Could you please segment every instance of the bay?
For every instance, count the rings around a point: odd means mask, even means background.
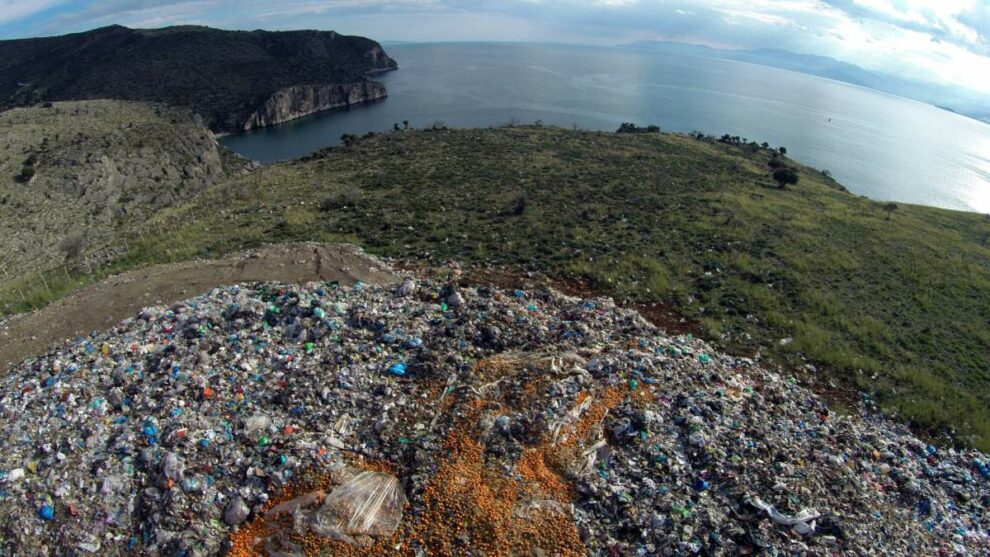
[[[990,213],[990,125],[922,103],[819,77],[740,62],[614,48],[512,43],[438,43],[387,46],[388,53],[399,62],[400,70],[377,77],[388,87],[389,97],[379,102],[316,114],[273,127],[227,136],[220,141],[236,152],[264,163],[295,158],[338,142],[343,133],[385,132],[407,119],[414,128],[440,122],[451,127],[482,127],[539,121],[558,126],[612,131],[621,123],[656,124],[666,131],[700,131],[718,136],[727,133],[787,148],[790,156],[814,168],[827,169],[852,192],[876,199]]]

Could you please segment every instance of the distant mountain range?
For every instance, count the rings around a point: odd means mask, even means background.
[[[178,26],[152,30],[132,29],[115,25],[86,32],[53,37],[0,41],[0,108],[52,101],[106,98],[158,102],[191,108],[203,117],[211,130],[225,132],[270,125],[322,110],[380,98],[387,94],[383,85],[368,79],[371,74],[398,68],[377,42],[363,37],[341,35],[332,31],[227,31],[196,26]]]
[[[902,96],[923,102],[985,122],[990,123],[990,96],[975,91],[920,82],[871,71],[830,57],[802,54],[780,49],[735,50],[714,48],[706,46],[664,41],[642,41],[623,45],[623,48],[658,51],[671,54],[733,60],[789,70],[832,79]]]

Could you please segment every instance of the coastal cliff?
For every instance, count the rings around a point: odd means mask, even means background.
[[[372,81],[319,85],[299,85],[278,90],[273,94],[244,122],[243,129],[245,130],[274,125],[323,111],[381,99],[387,96],[387,91],[382,84]]]
[[[332,31],[230,31],[190,26],[143,30],[112,26],[65,36],[0,41],[0,109],[64,100],[107,99],[148,101],[188,108],[203,117],[205,125],[216,133],[239,132],[255,115],[267,125],[327,108],[384,97],[384,87],[370,82],[370,76],[397,69],[397,64],[376,41],[363,37],[342,35]]]

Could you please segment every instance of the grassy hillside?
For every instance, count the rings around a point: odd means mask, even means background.
[[[188,199],[210,185],[229,178],[244,168],[246,163],[219,146],[213,136],[191,112],[146,104],[110,101],[84,101],[16,109],[0,113],[0,239],[0,281],[10,281],[40,271],[58,269],[63,277],[73,272],[90,271],[126,250],[128,237],[139,232],[131,225],[145,222],[154,212]],[[33,276],[31,280],[42,286],[50,279]]]
[[[560,276],[583,278],[608,293],[636,300],[672,302],[681,314],[700,323],[707,335],[729,350],[744,354],[762,353],[787,366],[817,365],[819,375],[875,393],[884,408],[921,426],[953,431],[957,440],[990,450],[990,222],[982,215],[903,205],[888,214],[881,204],[848,193],[823,174],[797,165],[801,183],[781,191],[770,177],[769,151],[716,144],[668,134],[610,134],[527,127],[490,130],[421,131],[374,136],[349,147],[331,149],[307,160],[271,166],[201,194],[192,204],[163,212],[152,221],[165,232],[134,242],[130,253],[115,264],[120,268],[148,261],[217,254],[274,240],[352,240],[381,255],[456,259],[483,265],[516,265]]]
[[[395,69],[396,65],[376,42],[362,37],[345,36],[331,31],[229,31],[193,26],[182,26],[151,30],[110,26],[86,32],[54,37],[0,41],[0,105],[22,105],[46,101],[108,98],[159,102],[188,107],[203,116],[211,129],[223,131],[241,130],[252,112],[277,90],[295,85],[326,84],[364,81],[368,72]]]

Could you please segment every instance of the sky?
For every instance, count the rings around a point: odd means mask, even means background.
[[[900,77],[990,94],[990,0],[281,0],[0,0],[0,39],[32,37],[82,31],[111,24],[133,27],[158,27],[176,24],[197,24],[229,29],[321,29],[366,36],[381,41],[525,41],[612,45],[642,40],[666,40],[726,48],[780,48],[806,54],[824,55]]]

